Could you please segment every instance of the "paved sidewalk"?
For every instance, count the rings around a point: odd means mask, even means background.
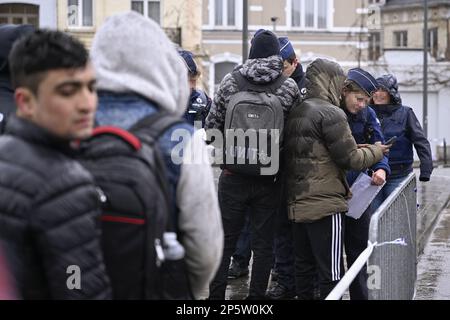
[[[416,285],[416,300],[450,300],[450,206],[442,212],[440,217],[432,234],[429,241],[425,247],[424,254],[420,257],[418,265],[418,277]]]
[[[446,297],[450,290],[450,240],[444,241],[445,235],[450,236],[450,209],[444,212],[440,219],[437,229],[430,228],[438,215],[446,206],[450,197],[450,168],[435,168],[430,182],[418,182],[419,171],[416,168],[418,196],[417,200],[419,205],[418,212],[418,234],[424,234],[424,229],[430,229],[426,236],[418,237],[419,247],[424,247],[429,235],[433,230],[433,234],[430,237],[430,245],[434,244],[434,246],[426,249],[418,269],[418,285],[417,298],[430,299],[440,299],[436,297]],[[235,300],[242,300],[248,295],[249,276],[234,280],[230,280],[227,288],[226,299]],[[216,166],[214,170],[216,182],[217,183],[220,171]],[[426,258],[435,259],[433,264]],[[344,295],[344,299],[348,300],[348,295]],[[205,291],[205,297],[209,294]],[[444,299],[450,299],[450,295],[448,297]],[[426,269],[428,265],[430,270]],[[442,255],[438,258],[438,254]],[[444,283],[448,284],[446,287]]]

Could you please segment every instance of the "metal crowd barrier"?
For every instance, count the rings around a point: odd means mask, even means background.
[[[386,242],[403,237],[407,246],[389,245],[375,248],[369,259],[368,268],[373,267],[374,284],[369,280],[369,300],[410,300],[414,298],[417,273],[416,230],[417,198],[417,188],[415,174],[411,173],[405,180],[384,202],[373,215],[371,219],[369,231],[369,241],[372,243],[379,243]],[[379,278],[376,280],[376,270],[380,271]]]
[[[369,243],[367,248],[359,257],[326,299],[331,300],[336,300],[341,298],[349,287],[354,278],[368,261],[368,286],[369,300],[410,300],[414,298],[417,273],[416,232],[417,192],[415,173],[411,173],[394,191],[383,203],[372,216],[369,229]]]

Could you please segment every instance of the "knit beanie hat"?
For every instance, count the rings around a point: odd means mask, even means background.
[[[288,38],[289,37],[280,37],[279,39],[280,49],[280,53],[284,61],[288,59],[295,54],[294,48]]]
[[[261,32],[255,37],[253,39],[250,50],[249,59],[266,58],[271,56],[280,54],[280,48],[277,36],[270,31],[266,30]]]

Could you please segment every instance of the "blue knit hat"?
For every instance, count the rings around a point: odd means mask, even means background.
[[[378,88],[386,91],[390,94],[392,101],[392,103],[396,105],[400,105],[402,104],[402,100],[400,95],[398,91],[398,85],[396,77],[390,74],[386,74],[388,75],[384,75],[377,79]]]
[[[357,84],[360,88],[364,90],[367,95],[370,96],[372,95],[372,92],[376,91],[378,86],[376,79],[369,73],[360,68],[354,68],[349,70],[347,78],[349,80],[351,80]]]
[[[195,76],[199,73],[198,72],[197,66],[194,60],[193,54],[189,51],[185,50],[180,50],[179,52],[182,58],[183,58],[186,65],[187,66],[189,75]]]
[[[294,48],[288,38],[289,37],[279,37],[278,39],[280,46],[280,53],[284,61],[288,59],[293,55],[295,54]]]

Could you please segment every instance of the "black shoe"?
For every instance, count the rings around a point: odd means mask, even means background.
[[[278,281],[278,272],[275,271],[275,269],[272,269],[271,272],[271,281],[276,282]]]
[[[228,272],[228,279],[237,279],[248,275],[249,273],[248,265],[247,267],[241,267],[239,263],[235,262],[232,262]]]
[[[267,293],[267,297],[272,300],[276,300],[291,299],[295,297],[296,295],[295,291],[291,289],[291,290],[282,285],[277,283],[277,284],[269,289]]]
[[[243,300],[266,300],[269,299],[265,296],[254,296],[250,295],[248,296]]]

